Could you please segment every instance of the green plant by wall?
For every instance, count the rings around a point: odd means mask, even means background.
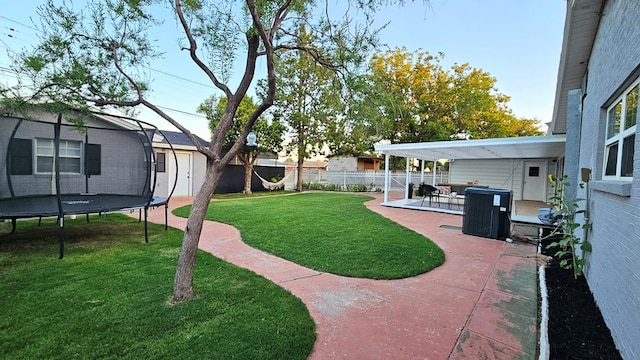
[[[340,191],[355,192],[367,192],[371,190],[369,186],[362,184],[350,184],[346,185],[346,189],[343,185],[337,184],[333,184],[311,183],[303,183],[303,190],[314,190],[333,191],[342,192]]]
[[[325,190],[325,186],[323,184],[319,183],[303,183],[303,189],[306,190]]]
[[[347,186],[347,191],[350,192],[365,192],[369,191],[369,187],[367,185],[361,184],[350,184],[348,185]]]
[[[567,269],[572,269],[576,280],[583,272],[585,261],[585,253],[592,251],[591,243],[585,239],[576,236],[576,230],[580,228],[587,230],[592,226],[588,221],[583,224],[576,222],[576,214],[585,214],[585,210],[578,210],[579,203],[586,200],[581,198],[566,198],[565,190],[570,184],[567,180],[567,174],[559,178],[549,173],[549,179],[555,193],[551,199],[554,206],[554,210],[559,222],[558,226],[548,236],[559,239],[549,244],[547,248],[559,247],[560,248],[553,256],[560,258],[560,266]],[[580,188],[584,188],[584,184],[580,183]],[[577,249],[581,250],[579,253]]]

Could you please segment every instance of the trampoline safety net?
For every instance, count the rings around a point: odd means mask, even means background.
[[[0,116],[0,218],[13,219],[29,217],[58,216],[107,212],[135,208],[145,208],[166,203],[167,199],[154,198],[153,191],[156,179],[155,158],[152,143],[153,135],[156,130],[152,125],[135,120],[96,114],[84,118],[84,125],[79,127],[66,119],[62,114],[51,114],[39,113],[29,119],[13,116]]]

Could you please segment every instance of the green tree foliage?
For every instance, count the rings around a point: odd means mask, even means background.
[[[255,162],[261,154],[270,153],[279,153],[282,149],[283,137],[285,129],[284,125],[276,117],[269,122],[264,116],[260,116],[254,124],[252,130],[258,138],[257,146],[244,146],[236,153],[237,157],[245,168],[245,176],[244,193],[251,194],[251,185],[252,173]],[[223,146],[223,151],[229,151],[242,132],[251,115],[258,106],[250,97],[246,96],[241,102],[235,114],[235,118],[231,129],[227,132]],[[212,96],[199,105],[197,111],[202,114],[205,115],[209,122],[209,126],[213,133],[218,125],[228,103],[227,98]]]
[[[368,85],[371,91],[363,97],[359,108],[369,108],[365,112],[377,114],[371,127],[379,138],[388,140],[392,143],[425,142],[459,139],[541,135],[536,120],[517,119],[507,105],[510,98],[495,91],[496,79],[486,72],[472,67],[468,64],[454,64],[450,70],[444,69],[440,63],[444,56],[443,52],[433,56],[426,52],[409,53],[404,49],[396,49],[374,55],[370,62]]]
[[[336,92],[339,87],[338,80],[335,72],[323,66],[315,61],[312,55],[304,51],[298,50],[283,55],[275,62],[278,75],[277,82],[277,89],[274,105],[277,116],[282,118],[290,130],[290,141],[287,146],[287,152],[296,154],[298,165],[297,190],[302,191],[302,177],[304,160],[321,153],[325,137],[325,129],[331,127],[336,121],[342,111],[343,106]],[[309,33],[304,26],[298,29],[301,41],[308,41],[315,36]]]
[[[376,142],[380,140],[371,129],[375,122],[370,121],[371,116],[378,116],[369,111],[371,107],[362,105],[363,94],[369,93],[368,83],[366,81],[366,75],[360,73],[356,74],[351,74],[341,89],[337,89],[332,94],[335,100],[339,101],[343,104],[341,113],[332,119],[333,121],[326,123],[324,130],[324,141],[325,145],[329,150],[329,155],[342,156],[358,156],[369,154],[373,149]]]
[[[246,136],[260,116],[273,104],[276,91],[275,60],[291,51],[303,51],[315,63],[344,75],[361,65],[375,43],[376,31],[372,26],[373,16],[388,4],[401,4],[402,0],[348,1],[339,5],[354,9],[331,17],[330,3],[307,0],[247,0],[243,1],[221,0],[91,0],[75,3],[50,0],[38,8],[42,37],[38,45],[15,56],[13,67],[20,77],[16,87],[0,89],[0,97],[20,99],[12,104],[51,102],[65,104],[77,109],[95,106],[133,111],[140,106],[150,109],[188,136],[208,161],[203,184],[197,193],[186,225],[182,248],[174,280],[172,301],[176,302],[193,297],[193,279],[198,243],[207,206],[224,168],[244,145]],[[147,97],[153,87],[148,70],[161,55],[150,29],[175,19],[177,46],[172,50],[184,54],[184,62],[192,62],[202,71],[202,75],[227,99],[227,104],[213,133],[209,147],[202,146],[188,129]],[[264,68],[265,94],[230,148],[225,148],[227,136],[235,121],[237,111],[258,72],[258,59],[263,59]],[[239,82],[233,87],[228,86],[230,75],[236,64],[244,67]],[[303,25],[310,28],[316,36],[304,39],[297,31]],[[168,7],[173,19],[159,18]],[[362,21],[353,18],[357,14]]]
[[[328,147],[330,155],[339,156],[361,156],[366,154],[373,150],[374,143],[373,138],[369,136],[369,132],[364,121],[348,116],[351,114],[347,113],[342,116],[336,118],[333,122],[326,124],[324,132],[325,145]]]

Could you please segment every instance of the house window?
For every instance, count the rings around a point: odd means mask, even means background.
[[[59,145],[59,165],[60,173],[81,173],[82,155],[81,149],[82,145],[79,141],[60,140]],[[54,168],[54,158],[55,148],[53,139],[36,139],[36,173],[52,173]]]
[[[164,153],[158,153],[156,154],[157,168],[157,172],[162,173],[166,172],[166,154]]]
[[[633,174],[633,162],[636,126],[638,115],[638,99],[640,88],[640,84],[637,80],[617,99],[612,106],[607,109],[607,119],[604,164],[604,178],[615,179],[628,178],[632,178]]]

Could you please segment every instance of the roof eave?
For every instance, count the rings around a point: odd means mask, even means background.
[[[605,0],[568,0],[567,5],[562,50],[559,65],[554,106],[552,121],[549,128],[552,134],[566,134],[567,101],[569,90],[581,88],[583,79],[588,67],[588,64]]]

